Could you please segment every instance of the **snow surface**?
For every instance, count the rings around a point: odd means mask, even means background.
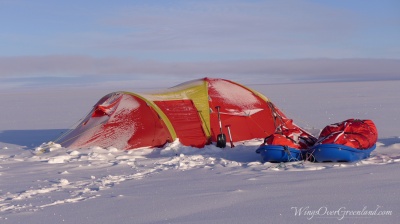
[[[207,223],[398,223],[400,216],[400,205],[398,201],[400,194],[400,95],[398,91],[399,81],[382,82],[325,83],[273,85],[258,85],[248,86],[264,94],[299,125],[316,134],[326,125],[350,118],[372,119],[378,127],[379,137],[377,148],[368,159],[353,163],[314,163],[298,161],[284,164],[262,163],[259,155],[255,151],[261,139],[235,143],[235,148],[219,149],[212,145],[199,149],[183,146],[177,140],[161,149],[142,148],[137,150],[124,151],[116,148],[93,147],[82,149],[66,149],[52,141],[81,119],[102,96],[117,89],[76,88],[70,89],[8,91],[0,93],[1,112],[0,121],[0,223]]]

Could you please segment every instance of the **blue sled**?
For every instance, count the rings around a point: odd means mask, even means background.
[[[265,146],[260,146],[255,152],[260,153],[262,158],[264,162],[273,162],[277,163],[284,162],[290,162],[297,161],[301,160],[302,156],[302,151],[298,149],[292,148],[287,146],[273,145],[263,145]]]
[[[352,162],[364,159],[370,157],[370,153],[376,148],[376,145],[368,149],[363,150],[354,148],[348,146],[337,144],[322,144],[314,146],[308,150],[308,153],[313,155],[316,162]]]

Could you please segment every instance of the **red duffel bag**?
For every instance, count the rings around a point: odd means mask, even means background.
[[[377,142],[378,134],[377,129],[374,123],[370,120],[349,119],[342,122],[329,125],[324,128],[320,134],[318,141],[321,144],[339,144],[348,146],[353,148],[362,149],[368,149],[372,147]]]
[[[303,149],[307,149],[315,144],[315,142],[318,140],[313,136],[293,123],[292,119],[285,119],[281,122],[285,123],[279,127],[279,131],[265,138],[264,144],[271,145],[275,145],[288,146],[292,148]]]

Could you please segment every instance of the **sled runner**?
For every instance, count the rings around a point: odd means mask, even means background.
[[[377,147],[374,144],[371,148],[365,149],[359,149],[339,144],[321,144],[315,146],[307,152],[314,156],[315,162],[353,162],[364,159],[370,157],[370,153]]]
[[[302,150],[286,146],[276,145],[264,145],[259,147],[256,151],[256,152],[260,154],[264,162],[272,162],[276,163],[285,162],[289,162],[298,161],[302,159]]]

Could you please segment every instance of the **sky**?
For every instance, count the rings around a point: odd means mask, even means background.
[[[278,0],[274,1],[242,0],[168,1],[158,0],[135,1],[129,0],[97,1],[0,0],[0,88],[4,90],[32,87],[57,86],[127,85],[137,87],[145,85],[166,86],[201,77],[221,77],[244,83],[283,83],[349,81],[400,80],[400,0]]]

